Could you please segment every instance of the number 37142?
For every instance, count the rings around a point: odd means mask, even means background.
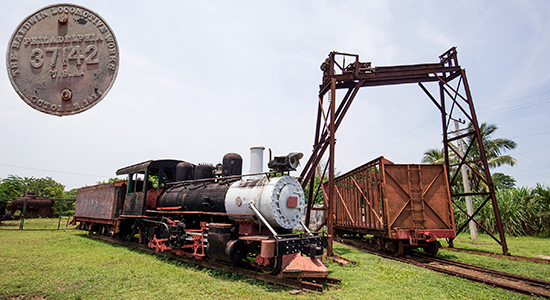
[[[45,56],[51,56],[50,67],[54,69],[59,59],[63,66],[67,66],[73,60],[78,66],[84,63],[88,65],[99,63],[98,52],[98,47],[95,45],[88,45],[83,52],[81,47],[78,45],[72,48],[68,47],[64,47],[59,51],[60,49],[56,47],[42,49],[38,48],[33,49],[30,54],[30,63],[33,68],[37,69],[43,67],[45,60]]]

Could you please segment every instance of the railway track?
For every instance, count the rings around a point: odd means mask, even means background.
[[[527,261],[531,262],[540,263],[550,264],[550,259],[537,258],[520,256],[510,255],[504,255],[500,254],[474,250],[470,249],[459,248],[449,247],[441,247],[441,249],[458,252],[462,252],[479,255],[487,256],[497,258],[502,258],[510,260],[521,261]]]
[[[94,239],[103,241],[114,244],[122,245],[129,248],[138,249],[151,254],[160,255],[166,255],[175,260],[194,265],[198,265],[205,268],[226,271],[243,275],[247,277],[267,282],[310,292],[321,294],[326,286],[333,286],[341,282],[341,279],[326,277],[328,278],[317,278],[313,281],[300,280],[261,273],[251,270],[230,265],[223,264],[212,261],[200,260],[185,256],[178,256],[171,252],[157,253],[155,250],[138,243],[129,242],[105,236],[92,234],[87,236]]]
[[[550,299],[550,281],[542,280],[480,267],[451,260],[437,257],[431,257],[417,252],[413,252],[405,257],[395,257],[389,254],[378,252],[373,249],[367,244],[357,239],[340,238],[342,243],[360,250],[386,258],[407,263],[434,271],[464,278],[474,282],[483,283],[490,286],[512,291],[526,295],[543,297]]]

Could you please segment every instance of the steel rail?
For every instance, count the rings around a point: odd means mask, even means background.
[[[532,257],[528,257],[512,255],[504,255],[496,253],[468,249],[452,247],[447,247],[443,246],[445,247],[441,247],[441,249],[450,250],[450,251],[459,252],[463,252],[472,254],[481,255],[497,258],[502,259],[500,258],[505,258],[510,260],[521,261],[527,261],[531,262],[540,263],[550,264],[550,259],[538,258]]]
[[[431,257],[424,254],[419,253],[415,253],[411,256],[429,260],[443,264],[446,264],[462,268],[473,270],[494,276],[504,278],[515,280],[520,280],[529,284],[529,285],[536,286],[547,289],[550,289],[550,281],[543,280],[535,278],[532,278],[520,275],[509,273],[469,264],[438,257]]]
[[[205,260],[198,260],[191,257],[177,255],[171,252],[166,252],[158,253],[153,249],[141,244],[121,240],[106,236],[92,234],[86,236],[94,239],[125,246],[131,248],[140,250],[151,254],[160,255],[166,255],[173,259],[189,264],[199,266],[210,269],[215,269],[243,275],[247,277],[271,283],[315,293],[322,294],[325,286],[322,284],[332,285],[340,283],[341,279],[326,277],[328,278],[312,278],[315,282],[305,281],[283,277],[262,273],[248,269]]]
[[[476,282],[526,295],[533,296],[533,295],[550,299],[550,282],[548,281],[537,279],[490,269],[440,258],[432,257],[418,253],[411,255],[411,258],[395,257],[389,254],[373,250],[365,243],[356,239],[339,238],[344,244],[355,248],[361,251],[380,256],[385,258],[410,264],[437,272],[455,276],[467,279],[473,282]],[[445,264],[451,266],[469,270],[473,270],[486,276],[477,276],[472,272],[462,272],[445,268]],[[433,265],[434,262],[442,266]]]

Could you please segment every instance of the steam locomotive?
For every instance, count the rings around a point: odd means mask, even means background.
[[[117,170],[116,175],[128,175],[128,180],[81,188],[78,192],[73,224],[79,223],[78,228],[93,233],[104,234],[128,240],[134,239],[159,252],[169,251],[181,255],[187,255],[197,259],[210,259],[218,262],[250,267],[262,272],[278,274],[284,277],[327,277],[328,272],[322,261],[326,238],[310,232],[300,219],[305,211],[305,199],[301,184],[289,173],[297,167],[302,154],[294,153],[269,159],[270,172],[262,173],[263,147],[253,147],[251,151],[251,174],[242,176],[242,157],[234,153],[226,154],[219,165],[203,164],[196,165],[182,160],[151,160]],[[301,225],[304,233],[293,233],[293,228]]]
[[[14,200],[13,200],[9,206],[0,207],[0,220],[11,220],[18,219],[22,216],[15,216],[15,212],[18,211],[25,215],[26,218],[33,217],[52,217],[52,207],[54,201],[48,198],[37,197],[35,192],[29,190],[25,195]],[[5,210],[8,212],[4,215]]]

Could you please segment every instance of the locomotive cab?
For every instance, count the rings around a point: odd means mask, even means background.
[[[128,175],[128,183],[125,202],[123,210],[123,216],[144,216],[147,209],[156,209],[157,200],[167,183],[174,181],[176,170],[176,166],[184,161],[176,160],[150,160],[148,161],[120,169],[116,173],[116,175]]]

